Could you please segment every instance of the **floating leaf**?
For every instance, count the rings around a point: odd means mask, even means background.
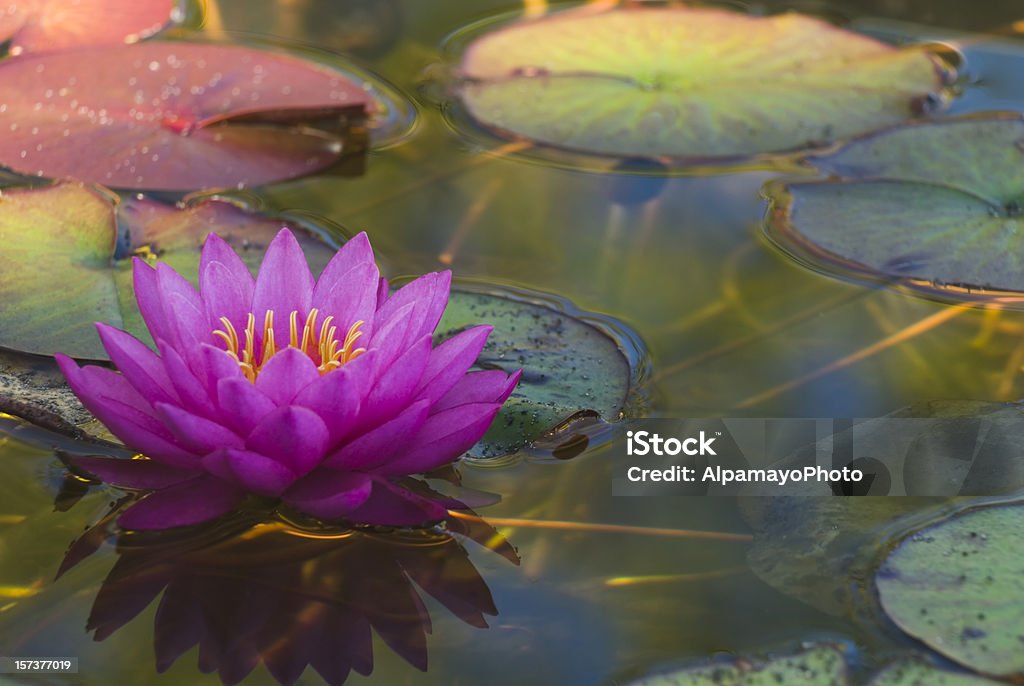
[[[83,47],[135,42],[156,33],[172,21],[172,13],[179,10],[179,0],[9,0],[0,14],[0,41],[10,41],[9,54],[18,55],[24,52],[50,52]]]
[[[1024,566],[1020,553],[1020,538],[1024,525],[1024,506],[1017,504],[973,509],[951,517],[908,536],[896,547],[877,571],[875,581],[881,604],[886,613],[902,630],[953,660],[982,673],[1003,677],[1024,675]]]
[[[92,417],[70,389],[53,361],[45,358],[30,358],[0,349],[0,412],[21,416],[40,426],[72,434],[78,431],[77,425],[88,422]]]
[[[0,347],[49,356],[58,350],[78,358],[107,359],[93,325],[100,320],[125,329],[145,340],[149,339],[137,309],[131,285],[130,258],[134,253],[165,261],[196,283],[200,245],[213,228],[235,248],[255,271],[266,246],[283,224],[280,219],[257,215],[226,201],[208,200],[182,210],[146,199],[128,198],[115,207],[114,199],[80,185],[65,184],[35,189],[7,189],[0,198],[0,291]],[[320,270],[335,250],[298,228],[312,267]],[[54,275],[58,275],[63,286],[55,288]]]
[[[625,335],[615,338],[610,335],[617,328],[594,317],[571,311],[562,303],[525,298],[511,293],[463,290],[461,285],[453,293],[437,330],[440,338],[445,338],[467,327],[485,323],[493,325],[494,329],[477,363],[482,369],[502,369],[508,373],[520,368],[525,370],[516,390],[502,408],[488,433],[469,453],[472,457],[493,457],[515,452],[571,417],[588,412],[609,421],[618,419],[626,404],[633,374],[630,361],[624,353],[633,345]]]
[[[893,531],[906,531],[922,526],[957,504],[955,500],[934,497],[978,494],[991,495],[1019,490],[1024,482],[1024,416],[1017,404],[975,401],[929,401],[902,408],[885,416],[862,421],[793,451],[770,467],[784,469],[800,469],[820,464],[823,455],[832,455],[832,466],[862,469],[871,478],[866,495],[894,497],[791,497],[797,490],[753,484],[744,489],[741,507],[756,536],[747,556],[750,567],[763,581],[780,591],[837,617],[858,611],[865,603],[861,586],[850,581],[873,574],[879,544],[891,538]],[[820,484],[820,496],[833,494],[830,484]]]
[[[853,142],[833,154],[811,158],[809,163],[835,179],[769,184],[767,192],[772,204],[768,219],[769,234],[785,249],[831,270],[849,271],[876,278],[905,281],[916,286],[950,295],[978,297],[977,290],[1024,292],[1024,146],[1024,119],[1017,115],[990,116],[918,124],[877,133]]]
[[[934,499],[895,498],[819,497],[764,496],[740,498],[740,505],[755,534],[754,543],[747,555],[749,567],[758,577],[779,591],[834,616],[845,616],[863,601],[850,580],[865,572],[865,552],[875,553],[883,530],[906,517],[914,517],[935,507]]]
[[[841,647],[831,644],[812,644],[793,654],[757,659],[744,657],[734,659],[727,663],[718,661],[665,674],[652,676],[632,682],[628,686],[776,686],[781,683],[790,686],[843,686],[848,683],[845,659]]]
[[[175,42],[148,42],[137,45],[98,48],[21,58],[0,64],[0,163],[20,173],[58,178],[70,178],[112,186],[138,189],[189,190],[262,184],[308,174],[339,161],[347,129],[358,126],[372,105],[365,89],[342,73],[286,54],[237,46]]]
[[[906,660],[888,666],[880,672],[870,681],[869,686],[996,686],[1001,683],[977,676],[938,669],[919,660]]]
[[[572,11],[512,24],[479,37],[466,50],[462,65],[461,97],[472,116],[487,127],[549,145],[606,155],[693,158],[730,158],[814,146],[900,122],[921,111],[922,104],[943,88],[943,69],[937,58],[921,48],[899,49],[799,14],[756,17],[718,9],[678,7]]]

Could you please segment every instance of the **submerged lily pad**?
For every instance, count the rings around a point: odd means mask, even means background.
[[[461,66],[461,97],[472,116],[486,127],[553,146],[605,155],[708,159],[740,157],[819,145],[903,121],[916,114],[943,89],[944,76],[942,62],[923,48],[897,48],[795,12],[761,18],[719,9],[694,7],[634,8],[597,12],[587,9],[557,13],[541,19],[519,21],[480,36],[467,48]]]
[[[832,179],[769,184],[766,190],[772,206],[767,219],[768,234],[785,249],[826,269],[852,272],[878,279],[902,281],[934,292],[961,297],[980,297],[978,291],[1023,292],[1024,284],[1024,119],[1019,114],[990,116],[917,124],[877,133],[851,143],[833,154],[811,158],[809,162]]]
[[[466,290],[469,286],[457,285],[437,330],[439,338],[445,338],[467,327],[484,323],[493,325],[494,329],[477,363],[480,369],[502,369],[508,374],[522,367],[523,375],[515,391],[500,411],[491,428],[481,441],[468,452],[471,457],[490,458],[515,452],[572,417],[587,413],[611,422],[619,418],[626,404],[634,371],[625,350],[629,343],[624,339],[617,340],[610,335],[609,326],[600,326],[598,318],[571,311],[564,303],[525,297],[511,292]]]
[[[918,660],[907,660],[887,666],[870,681],[869,686],[994,686],[1003,683],[970,674],[958,673],[942,670]]]
[[[875,582],[883,610],[902,630],[949,658],[978,672],[1001,677],[1024,676],[1024,570],[1020,553],[1020,538],[1024,525],[1024,506],[1013,504],[974,509],[951,517],[907,537],[896,547],[877,571]]]
[[[8,0],[0,17],[0,41],[8,41],[10,54],[17,55],[27,52],[50,52],[82,47],[135,42],[154,34],[170,23],[175,12],[180,12],[181,0]]]
[[[98,320],[126,329],[143,340],[149,339],[136,305],[131,285],[130,256],[137,254],[164,261],[196,282],[201,244],[213,229],[235,247],[254,270],[262,258],[264,249],[283,224],[280,218],[257,215],[224,200],[207,200],[182,210],[146,199],[131,198],[119,201],[82,185],[64,184],[35,189],[7,189],[0,198],[0,299],[0,347],[44,355],[63,352],[74,357],[101,360],[107,359],[93,325]],[[295,227],[313,268],[321,270],[335,251],[300,227]],[[55,289],[55,277],[63,286]]]
[[[665,674],[652,676],[632,682],[628,686],[776,686],[781,683],[790,686],[843,686],[848,683],[846,664],[842,649],[834,644],[812,644],[793,654],[755,659],[745,657],[733,659],[729,662],[718,661]]]
[[[0,63],[0,164],[23,174],[74,179],[122,188],[172,190],[193,190],[263,184],[315,172],[339,161],[365,118],[374,105],[363,84],[325,66],[281,53],[229,45],[174,42],[148,42],[138,45],[93,48],[71,52],[29,56]]]

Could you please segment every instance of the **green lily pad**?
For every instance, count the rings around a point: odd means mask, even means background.
[[[890,554],[875,574],[875,582],[881,604],[887,615],[904,631],[950,659],[981,673],[1001,677],[1024,676],[1024,559],[1020,554],[1020,536],[1024,526],[1024,505],[1014,504],[973,509],[951,517],[908,536]]]
[[[1017,115],[994,115],[917,124],[877,133],[851,143],[835,153],[809,159],[811,165],[829,175],[830,179],[769,184],[766,191],[772,205],[766,222],[769,235],[786,251],[827,270],[901,282],[948,296],[975,298],[1024,291],[1024,120]]]
[[[905,660],[888,666],[881,671],[870,681],[869,686],[995,686],[1002,683],[985,678],[969,674],[958,673],[942,670],[918,660]]]
[[[943,89],[945,73],[942,61],[922,47],[898,48],[796,13],[762,17],[706,7],[634,7],[597,12],[590,8],[560,12],[540,19],[519,21],[480,36],[467,47],[461,65],[461,98],[473,119],[500,133],[572,150],[617,156],[698,159],[743,157],[815,146],[898,123],[920,113]]]
[[[822,455],[835,454],[836,446],[849,445],[852,452],[835,465],[851,464],[875,476],[866,495],[892,497],[792,497],[797,491],[753,485],[744,490],[739,504],[756,537],[746,556],[752,572],[777,590],[837,617],[857,613],[874,598],[868,597],[862,584],[850,581],[873,576],[879,549],[894,533],[917,529],[963,506],[960,496],[1009,494],[1020,490],[1024,469],[1024,414],[1016,403],[942,400],[917,403],[881,417],[861,421],[834,434],[798,448],[770,467],[782,469],[799,469],[818,464]],[[822,483],[819,495],[828,495],[832,488]]]
[[[477,363],[479,369],[503,369],[507,374],[523,368],[523,375],[515,391],[502,408],[487,434],[469,453],[469,457],[490,458],[513,453],[572,418],[588,414],[610,422],[619,419],[626,405],[634,372],[633,362],[642,356],[637,343],[615,322],[572,310],[566,303],[505,291],[478,290],[466,285],[456,285],[437,331],[441,340],[467,327],[485,323],[493,325],[494,329]]]
[[[793,654],[761,658],[736,658],[727,662],[718,661],[665,674],[652,676],[632,682],[628,686],[777,686],[782,683],[791,686],[842,686],[848,683],[846,664],[842,649],[834,644],[812,644]]]
[[[225,200],[206,200],[181,209],[144,198],[119,199],[84,185],[62,184],[38,188],[6,189],[0,199],[0,288],[0,347],[42,355],[63,352],[77,358],[107,360],[93,325],[97,321],[106,322],[149,340],[136,305],[131,283],[130,257],[137,254],[165,262],[196,282],[201,244],[213,228],[239,252],[255,272],[266,246],[283,224],[280,218],[257,215]],[[322,269],[335,250],[299,227],[298,233],[312,267]],[[62,285],[55,289],[55,277]]]

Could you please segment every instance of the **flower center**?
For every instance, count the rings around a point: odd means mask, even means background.
[[[355,348],[355,342],[364,334],[360,329],[364,321],[356,321],[349,329],[343,340],[337,338],[338,329],[333,323],[333,316],[326,317],[317,330],[318,309],[314,308],[309,313],[301,330],[298,326],[299,313],[292,310],[289,320],[289,342],[287,346],[299,349],[317,363],[321,375],[339,368],[364,352],[366,348]],[[254,383],[260,371],[270,358],[278,351],[273,328],[274,314],[271,309],[265,313],[262,335],[262,344],[257,351],[256,336],[256,316],[249,312],[243,342],[228,317],[221,317],[220,321],[225,328],[213,331],[214,336],[221,339],[226,345],[226,351],[239,365],[245,376]]]

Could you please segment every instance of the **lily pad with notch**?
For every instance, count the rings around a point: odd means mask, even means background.
[[[523,375],[514,393],[503,406],[487,434],[469,453],[470,458],[492,458],[510,454],[539,440],[557,457],[573,456],[586,447],[587,427],[619,419],[631,399],[631,392],[642,370],[644,354],[642,343],[626,326],[612,319],[581,312],[565,301],[539,294],[461,282],[454,285],[447,309],[437,329],[437,339],[444,339],[467,327],[484,323],[495,327],[476,365],[481,369],[500,369],[508,373],[523,368]]]
[[[998,299],[1009,304],[1020,303],[1024,284],[1024,118],[1018,114],[993,114],[909,125],[873,134],[852,142],[833,153],[808,158],[808,163],[829,178],[816,180],[768,183],[765,191],[771,205],[765,222],[769,237],[784,250],[816,268],[833,273],[905,284],[928,294],[960,299]]]
[[[465,50],[459,70],[461,100],[476,123],[507,137],[524,138],[539,144],[599,155],[674,159],[683,163],[748,157],[813,147],[901,122],[923,113],[934,102],[940,102],[952,68],[926,47],[896,47],[794,12],[766,17],[707,7],[635,7],[598,11],[588,7],[560,12],[542,18],[517,21],[479,35]]]
[[[1019,550],[1020,533],[1024,525],[1024,506],[1018,503],[973,508],[951,516],[907,536],[894,548],[877,570],[875,580],[881,606],[891,620],[905,632],[950,659],[980,673],[1003,678],[1018,678],[1024,675],[1024,652],[1021,648],[1024,635],[1024,578]]]

